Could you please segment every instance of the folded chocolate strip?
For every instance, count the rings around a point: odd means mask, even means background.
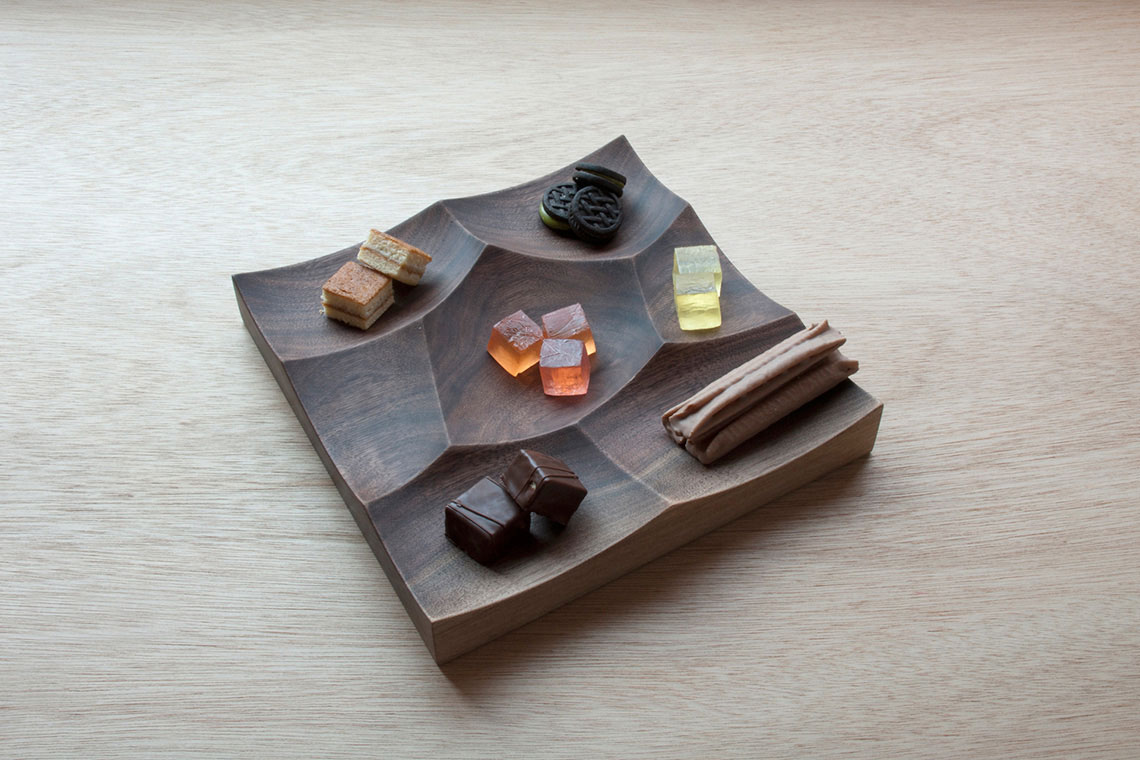
[[[765,396],[808,369],[813,364],[844,343],[846,339],[824,321],[802,330],[712,382],[689,399],[665,413],[663,422],[679,443],[704,435],[711,430],[722,426]]]
[[[679,426],[688,439],[703,437],[729,423],[784,386],[792,382],[822,362],[843,343],[842,337],[832,330],[783,354],[759,367],[747,377],[738,381],[727,388],[703,408],[680,421]]]
[[[835,352],[793,382],[789,383],[761,400],[758,404],[709,437],[686,441],[685,448],[702,463],[709,464],[756,435],[785,416],[834,387],[857,371],[858,362]]]
[[[828,330],[828,322],[824,320],[790,336],[780,343],[732,370],[665,413],[664,417],[674,417],[680,414],[686,414],[706,403],[720,393],[722,388],[729,385],[746,376],[756,367],[774,359],[807,339],[815,337]]]
[[[672,437],[706,465],[803,404],[821,394],[858,370],[858,363],[842,356],[837,349],[846,341],[842,335],[823,321],[806,328],[719,378],[688,399],[667,411],[661,420]]]

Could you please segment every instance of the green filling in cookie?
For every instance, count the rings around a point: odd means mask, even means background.
[[[570,227],[568,223],[558,220],[549,215],[544,205],[540,202],[539,213],[544,224],[553,229],[560,231],[566,231],[570,229]]]

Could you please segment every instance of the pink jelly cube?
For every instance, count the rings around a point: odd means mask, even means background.
[[[520,310],[500,320],[493,326],[487,349],[493,358],[512,376],[516,376],[538,362],[543,335],[541,327]]]
[[[576,303],[543,315],[541,319],[545,338],[574,339],[580,340],[585,343],[588,354],[594,354],[596,350],[594,338],[582,306]]]
[[[548,395],[557,396],[584,395],[589,387],[590,366],[584,341],[573,339],[555,339],[547,338],[542,343],[539,365],[544,392]]]

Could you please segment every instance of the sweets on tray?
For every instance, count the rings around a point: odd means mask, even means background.
[[[543,337],[543,329],[520,309],[501,320],[493,326],[487,346],[487,350],[500,366],[514,377],[535,365],[539,360]]]
[[[673,271],[674,277],[679,274],[706,272],[711,272],[714,276],[717,294],[721,294],[722,282],[722,271],[718,251],[715,245],[680,246],[674,249],[674,258]]]
[[[356,261],[347,262],[322,286],[321,311],[328,317],[361,329],[369,329],[394,302],[392,278],[410,285],[417,285],[431,256],[417,248],[373,228],[358,252]]]
[[[618,197],[622,196],[627,180],[625,176],[614,170],[602,165],[589,163],[580,163],[575,166],[575,172],[572,177],[575,184],[579,188],[590,185],[600,187]]]
[[[607,242],[615,236],[623,220],[621,198],[604,189],[591,184],[578,190],[571,201],[568,221],[570,228],[579,239],[594,244],[601,244]]]
[[[499,483],[485,476],[461,495],[447,504],[445,508],[445,536],[473,558],[484,564],[492,562],[504,554],[510,545],[529,532],[530,514],[519,507]]]
[[[590,375],[590,363],[585,344],[582,340],[546,338],[542,342],[539,365],[544,394],[555,396],[568,396],[583,395],[588,391]]]
[[[544,392],[553,396],[583,395],[588,391],[591,364],[588,356],[597,350],[592,332],[581,305],[576,303],[543,315],[541,328],[521,309],[494,324],[486,349],[500,366],[514,377],[538,363]]]
[[[522,509],[542,515],[562,525],[567,524],[587,494],[587,490],[573,471],[561,460],[536,451],[524,449],[520,451],[503,476],[503,483],[507,492]]]
[[[594,164],[583,163],[576,165],[572,183],[563,182],[555,184],[546,190],[539,205],[539,216],[545,225],[560,233],[571,233],[583,241],[594,244],[604,244],[615,236],[623,221],[622,196],[627,181],[625,176],[607,167]]]
[[[570,202],[577,190],[577,186],[573,182],[556,184],[547,189],[540,204],[539,211],[542,222],[552,229],[561,232],[568,232],[570,228],[568,219]]]
[[[661,420],[669,434],[691,454],[704,464],[709,464],[791,412],[840,383],[858,370],[858,362],[847,358],[837,351],[846,339],[824,320],[801,331],[714,381],[693,396],[665,412]]]
[[[367,329],[393,304],[393,291],[391,279],[354,261],[348,261],[323,284],[321,296],[322,312],[328,317],[361,329]]]
[[[417,285],[432,257],[425,252],[407,243],[376,229],[372,229],[358,252],[357,258],[360,263],[398,281],[412,286]]]
[[[544,338],[578,339],[585,343],[588,354],[595,354],[596,346],[591,329],[581,304],[576,303],[543,315],[541,319]]]
[[[687,331],[705,330],[721,326],[721,317],[720,302],[714,274],[703,270],[702,272],[679,273],[673,276],[675,306],[680,328]]]
[[[538,513],[565,526],[587,495],[587,491],[573,471],[561,460],[533,450],[520,450],[499,481],[486,476],[445,506],[444,527],[446,538],[482,564],[490,564],[504,555],[512,546],[529,535],[530,513]]]

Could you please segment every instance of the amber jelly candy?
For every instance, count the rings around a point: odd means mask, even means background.
[[[513,377],[530,368],[539,361],[543,335],[542,328],[520,310],[500,320],[493,326],[487,349],[493,358]]]
[[[585,395],[589,387],[590,365],[585,345],[581,340],[561,339],[547,339],[542,342],[541,355],[539,365],[544,393],[553,396]]]
[[[581,340],[586,346],[587,354],[593,354],[597,351],[592,332],[583,309],[579,302],[543,315],[541,321],[545,338],[568,339]]]

